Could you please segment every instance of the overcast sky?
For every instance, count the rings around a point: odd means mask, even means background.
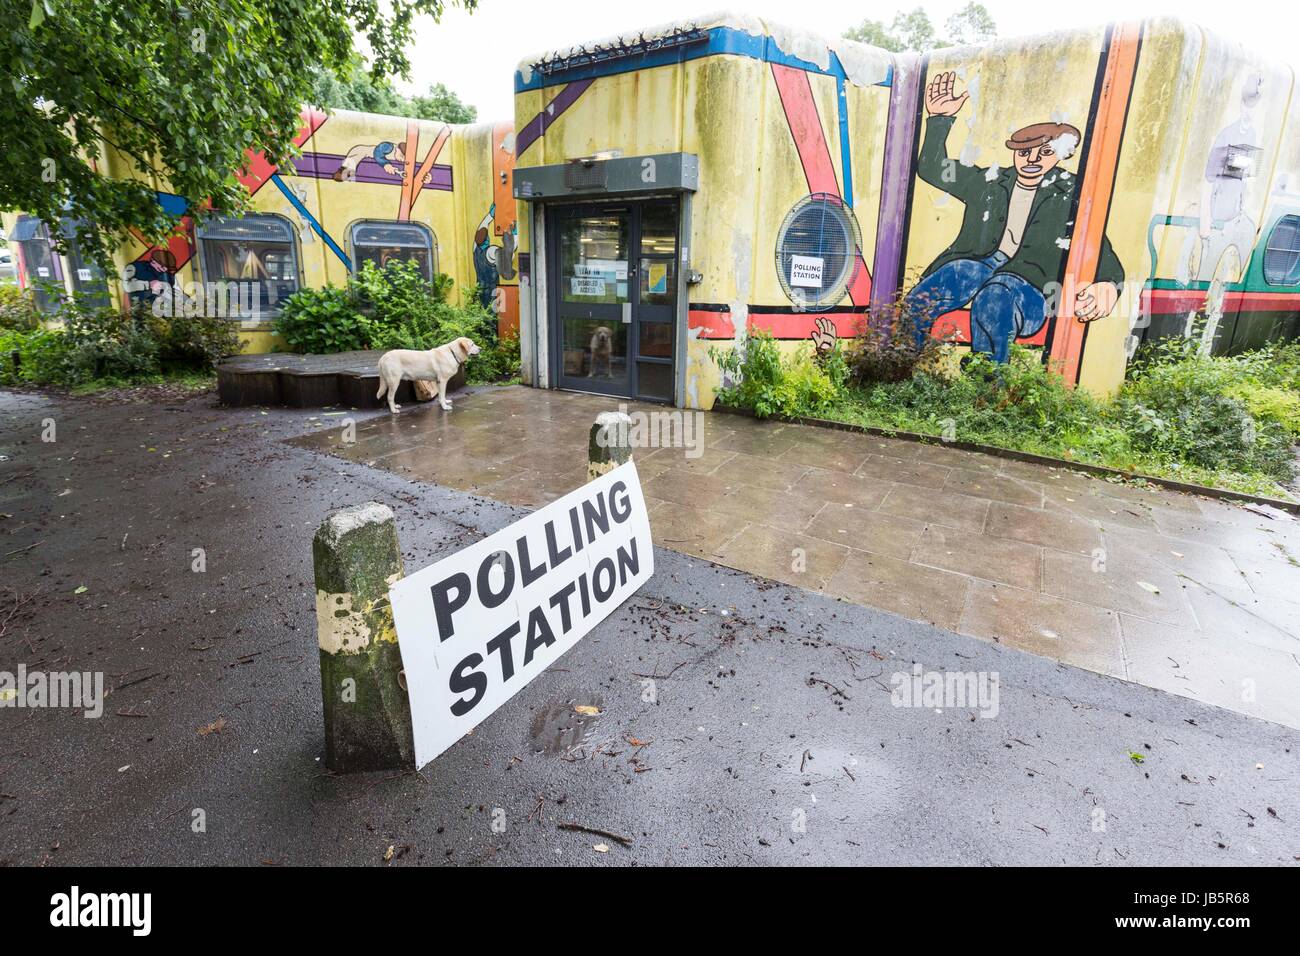
[[[422,91],[434,82],[443,82],[478,109],[480,120],[513,119],[513,69],[524,56],[678,19],[688,19],[725,7],[834,37],[867,16],[888,22],[899,9],[909,10],[919,5],[917,1],[861,3],[842,0],[750,0],[728,4],[701,0],[658,0],[650,4],[620,0],[483,0],[474,14],[451,9],[439,25],[422,19],[412,54],[412,82],[396,81],[405,92]],[[1300,4],[1293,0],[1080,0],[1074,3],[1043,0],[984,0],[1003,38],[1151,15],[1177,15],[1239,41],[1267,56],[1300,67]],[[922,4],[938,26],[966,0],[933,0]]]

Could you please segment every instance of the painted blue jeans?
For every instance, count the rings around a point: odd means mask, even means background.
[[[996,251],[981,259],[958,259],[950,261],[918,282],[904,299],[916,324],[916,340],[918,350],[923,346],[935,320],[944,314],[970,303],[972,351],[987,354],[1000,363],[1008,361],[1010,344],[1015,338],[1032,336],[1040,330],[1046,321],[1046,304],[1043,292],[1019,275],[995,271],[1009,260],[1003,252]]]

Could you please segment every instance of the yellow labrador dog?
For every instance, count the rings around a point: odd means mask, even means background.
[[[469,337],[461,337],[447,344],[427,351],[403,349],[388,351],[378,361],[380,384],[377,399],[386,395],[390,411],[396,414],[401,408],[394,400],[402,379],[436,381],[441,407],[448,412],[452,407],[445,394],[447,382],[455,375],[461,364],[482,350]]]

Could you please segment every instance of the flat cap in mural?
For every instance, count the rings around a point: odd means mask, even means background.
[[[1074,145],[1078,144],[1081,138],[1079,130],[1070,124],[1046,122],[1034,124],[1024,127],[1012,134],[1005,144],[1011,150],[1029,149],[1055,141],[1066,135],[1072,136]]]

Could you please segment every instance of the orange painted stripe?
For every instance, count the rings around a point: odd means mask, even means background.
[[[450,126],[444,125],[437,134],[423,161],[410,180],[404,184],[404,190],[409,190],[409,202],[398,218],[403,221],[409,219],[410,212],[421,193],[425,179],[431,171],[440,152],[450,135]],[[408,171],[414,166],[415,147],[411,146],[407,155],[412,158],[404,168]]]
[[[415,184],[423,179],[416,173],[416,152],[418,148],[419,130],[417,121],[408,122],[402,171],[404,177],[401,190],[398,213],[396,218],[400,221],[407,221],[410,217],[410,212],[414,202]]]
[[[1111,200],[1130,97],[1135,80],[1141,32],[1141,23],[1122,23],[1115,26],[1107,54],[1101,92],[1096,110],[1079,202],[1062,291],[1061,306],[1055,325],[1051,357],[1067,383],[1077,385],[1087,326],[1074,316],[1075,295],[1079,288],[1094,281]]]

